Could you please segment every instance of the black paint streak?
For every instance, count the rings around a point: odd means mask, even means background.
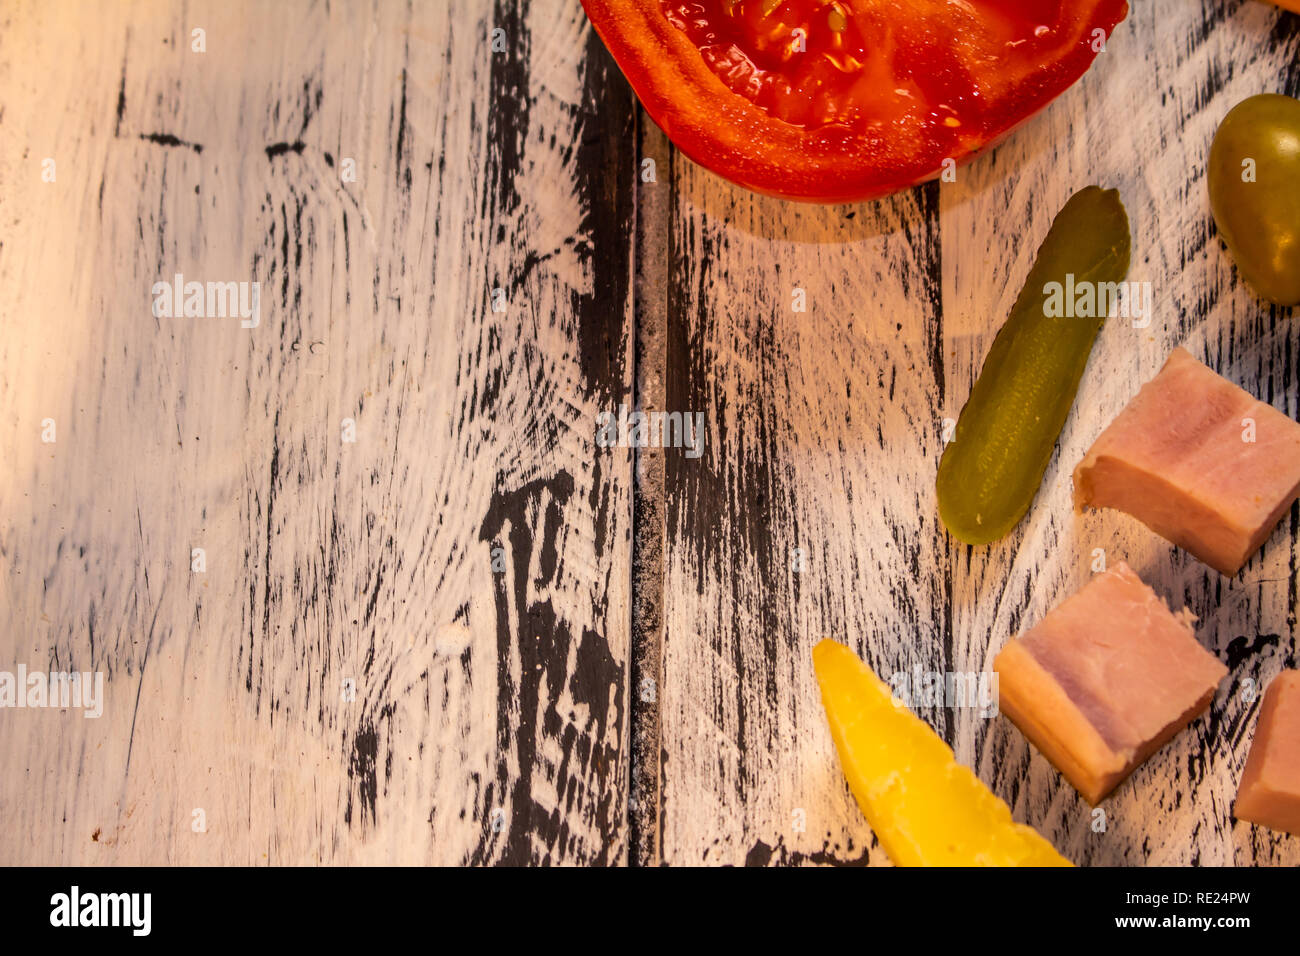
[[[264,557],[265,563],[262,600],[262,640],[268,644],[271,637],[270,619],[272,598],[272,545],[274,534],[274,512],[276,495],[280,479],[279,412],[277,411],[272,435],[273,445],[268,477],[264,541]],[[246,680],[246,689],[253,691],[253,632],[250,627],[249,659]],[[259,713],[261,706],[260,679],[255,705]]]
[[[114,134],[115,138],[120,136],[121,127],[126,108],[126,97],[125,93],[126,77],[126,60],[124,56],[120,79],[119,92],[116,107]],[[127,36],[127,46],[129,50],[129,30]]]
[[[1228,645],[1225,664],[1232,675],[1243,663],[1259,655],[1264,649],[1278,647],[1281,635],[1275,634],[1258,636],[1252,640],[1243,635],[1232,640]]]
[[[380,788],[379,777],[379,755],[381,751],[379,734],[373,723],[364,721],[352,739],[352,748],[348,764],[349,790],[347,802],[344,811],[344,820],[350,827],[354,822],[354,810],[358,805],[361,813],[358,821],[363,828],[367,825],[374,826],[377,821],[377,805]],[[392,741],[388,740],[383,749],[387,756],[384,762],[384,781],[391,779]],[[391,708],[383,710],[382,717],[391,717]]]
[[[372,822],[375,818],[378,783],[376,764],[378,752],[378,736],[373,726],[365,726],[360,729],[354,737],[353,748],[348,767],[348,776],[357,789],[357,793],[363,816],[368,814]],[[353,819],[353,795],[350,788],[344,815],[345,821],[351,826]]]
[[[622,801],[621,755],[610,726],[611,698],[614,729],[623,727],[624,703],[623,669],[610,651],[606,638],[583,626],[576,648],[570,625],[558,616],[550,599],[529,601],[529,592],[546,589],[560,572],[560,557],[548,558],[556,549],[556,536],[563,533],[562,509],[573,497],[574,483],[570,474],[561,471],[553,480],[538,479],[515,490],[498,489],[480,527],[480,540],[495,548],[505,534],[511,560],[509,574],[494,574],[497,633],[497,766],[494,780],[484,789],[480,810],[485,834],[466,862],[526,865],[571,858],[598,865],[614,862]],[[552,810],[533,796],[533,781],[543,774],[564,811]],[[596,847],[571,831],[568,818],[575,803],[584,825],[596,831]],[[541,740],[556,740],[562,759],[552,772],[537,751]],[[573,712],[561,713],[557,705],[566,697],[586,707],[590,716],[580,727]],[[509,793],[509,818],[494,828],[493,816]],[[542,577],[530,581],[528,569],[537,563]],[[532,514],[544,515],[535,529],[529,521]],[[511,619],[519,621],[519,633],[510,632]],[[518,772],[512,780],[512,753]]]
[[[809,853],[789,850],[784,844],[784,838],[778,838],[776,845],[772,846],[761,840],[756,841],[747,854],[744,866],[749,867],[764,867],[773,865],[788,866],[811,865],[845,867],[866,867],[869,861],[870,847],[863,848],[857,856],[844,856],[839,852],[841,848],[831,843],[829,839],[824,841],[822,849]],[[851,842],[843,851],[852,854],[854,849]]]
[[[163,133],[152,133],[148,134],[140,134],[139,139],[166,147],[181,147],[191,149],[197,154],[201,154],[203,149],[201,144],[184,141],[171,134]]]
[[[265,149],[268,160],[271,160],[290,152],[301,155],[306,145],[300,140],[291,143],[281,142],[269,145]]]
[[[1277,48],[1290,47],[1293,55],[1283,60],[1289,65],[1281,79],[1282,85],[1278,91],[1294,97],[1300,97],[1300,14],[1294,14],[1279,10],[1271,35],[1271,41]]]
[[[401,93],[395,151],[395,174],[399,188],[409,191],[412,181],[409,163],[403,164],[407,122],[407,69],[403,67],[402,74]]]
[[[323,88],[317,87],[313,92],[310,79],[303,81],[303,91],[304,113],[299,135],[305,133],[313,117],[320,107],[323,100]]]
[[[586,386],[611,407],[626,398],[624,377],[629,330],[623,304],[629,302],[631,278],[631,248],[634,240],[635,186],[637,179],[636,128],[636,102],[619,70],[594,30],[588,30],[583,94],[574,167],[578,194],[585,213],[576,235],[575,253],[593,276],[593,290],[575,301],[581,369]]]
[[[909,236],[917,257],[923,267],[925,282],[923,293],[930,308],[926,327],[932,377],[937,387],[938,407],[943,408],[946,397],[946,381],[944,347],[942,288],[942,247],[940,231],[940,182],[932,181],[917,188],[916,193],[920,203],[923,232],[921,236]]]

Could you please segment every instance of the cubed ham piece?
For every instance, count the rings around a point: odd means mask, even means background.
[[[1300,672],[1288,669],[1272,681],[1264,697],[1250,752],[1240,785],[1234,810],[1237,818],[1300,836]]]
[[[1004,647],[993,663],[999,678],[1000,708],[1091,804],[1096,805],[1149,756],[1206,709],[1228,669],[1195,641],[1187,610],[1173,615],[1165,604],[1122,560],[1096,576],[1083,588],[1046,615],[1040,623]]]
[[[1182,348],[1175,348],[1162,369],[1101,434],[1073,473],[1075,510],[1091,506],[1120,509],[1223,574],[1233,577],[1260,547],[1300,492],[1300,424],[1217,375]]]

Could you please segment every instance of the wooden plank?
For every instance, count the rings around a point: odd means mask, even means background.
[[[1066,856],[1083,865],[1290,864],[1300,862],[1296,841],[1231,821],[1230,812],[1260,703],[1243,693],[1242,681],[1266,682],[1283,666],[1295,666],[1298,508],[1236,580],[1227,580],[1117,512],[1072,515],[1070,473],[1097,435],[1180,343],[1244,388],[1297,418],[1299,327],[1282,312],[1262,305],[1237,279],[1209,219],[1205,161],[1216,124],[1234,103],[1264,89],[1297,93],[1297,19],[1262,3],[1200,5],[1161,0],[1134,6],[1089,75],[1049,110],[984,159],[966,168],[941,193],[948,415],[955,417],[1056,213],[1074,191],[1092,182],[1119,189],[1128,209],[1134,238],[1131,280],[1152,282],[1155,315],[1147,329],[1116,317],[1103,330],[1033,510],[1012,535],[992,547],[954,550],[952,611],[956,670],[985,670],[1004,643],[1086,582],[1098,553],[1111,563],[1122,558],[1176,607],[1186,604],[1199,617],[1198,638],[1233,668],[1210,712],[1144,765],[1104,803],[1105,831],[1097,832],[1091,809],[1007,720],[984,722],[969,712],[959,712],[953,748],[1012,805],[1015,816],[1036,825]]]
[[[823,635],[848,640],[880,670],[940,667],[945,653],[943,552],[928,472],[941,438],[933,410],[942,404],[936,186],[870,205],[836,208],[797,205],[750,195],[675,156],[671,241],[674,280],[669,292],[667,408],[706,414],[705,451],[699,459],[668,451],[662,705],[662,859],[671,863],[883,862],[852,805],[833,755],[811,667],[811,647]],[[797,289],[808,311],[795,312]]]
[[[1203,159],[1217,122],[1233,103],[1260,89],[1297,90],[1297,21],[1262,3],[1185,5],[1169,0],[1136,7],[1093,72],[1051,108],[949,184],[853,210],[814,210],[748,196],[676,158],[668,353],[668,408],[706,411],[708,448],[700,462],[668,453],[663,657],[660,858],[669,862],[741,863],[884,862],[838,773],[807,656],[822,635],[849,641],[882,675],[913,669],[985,672],[1002,643],[1087,579],[1095,547],[1128,560],[1163,593],[1201,615],[1200,637],[1233,666],[1234,679],[1217,698],[1210,718],[1183,735],[1108,803],[1106,832],[1094,832],[1094,815],[1006,720],[985,720],[973,709],[920,708],[922,714],[1024,819],[1080,863],[1295,863],[1293,848],[1278,836],[1230,822],[1229,812],[1258,706],[1241,694],[1244,678],[1259,686],[1282,666],[1295,666],[1296,510],[1239,582],[1224,582],[1118,515],[1072,516],[1068,473],[1093,438],[1180,341],[1231,378],[1297,416],[1296,325],[1239,288],[1207,216]],[[1157,315],[1150,329],[1106,329],[1035,508],[1012,538],[987,550],[954,546],[936,521],[933,488],[944,418],[955,418],[1052,217],[1074,190],[1094,180],[1121,187],[1136,231],[1133,278],[1155,282]],[[796,284],[808,291],[809,315],[790,313]],[[807,571],[790,572],[789,550],[808,548]]]
[[[595,446],[595,415],[629,397],[634,108],[575,0],[558,3],[456,1],[444,4],[131,4],[27,3],[9,11],[0,46],[5,134],[22,145],[3,154],[2,316],[0,542],[4,614],[0,661],[104,672],[104,716],[14,710],[1,719],[0,863],[617,863],[626,859],[627,715],[631,455]],[[258,328],[219,318],[154,318],[151,285],[178,272],[195,281],[259,281],[262,294]],[[41,183],[41,158],[57,160],[57,182]],[[40,443],[44,418],[57,421],[57,442]],[[205,549],[206,572],[191,572],[191,548]],[[191,50],[192,29],[205,29],[206,53]]]

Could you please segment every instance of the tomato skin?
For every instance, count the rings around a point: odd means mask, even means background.
[[[1281,306],[1300,305],[1300,100],[1280,94],[1258,94],[1238,103],[1225,117],[1216,132],[1210,151],[1207,175],[1211,209],[1218,231],[1244,280],[1262,297]],[[1248,174],[1242,164],[1247,162],[1253,167]]]
[[[582,0],[588,16],[648,112],[681,151],[697,163],[752,191],[798,200],[832,203],[871,200],[937,177],[949,159],[959,164],[974,157],[1047,105],[1085,73],[1095,57],[1096,30],[1107,36],[1128,13],[1127,0],[1063,0],[1049,5],[1057,10],[1052,46],[1044,50],[1041,60],[1008,79],[998,76],[999,62],[978,77],[987,94],[980,100],[980,87],[972,85],[967,101],[979,104],[979,124],[953,136],[906,118],[880,124],[872,134],[839,121],[815,127],[785,121],[745,96],[732,91],[706,62],[699,46],[664,13],[667,0]],[[932,72],[921,69],[902,79],[953,83],[951,65],[935,61]],[[915,35],[931,39],[938,20],[913,23]],[[868,58],[865,68],[878,75],[891,64]],[[906,12],[913,4],[888,2],[877,6]],[[968,11],[980,4],[954,3],[953,8]],[[1018,4],[1006,2],[997,5],[1014,9]]]

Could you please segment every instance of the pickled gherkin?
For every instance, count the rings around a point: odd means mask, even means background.
[[[1073,195],[1054,220],[1005,325],[997,334],[939,465],[937,481],[938,506],[941,519],[955,538],[969,544],[986,544],[1007,535],[1027,512],[1036,494],[1073,401],[1097,335],[1130,265],[1130,235],[1128,218],[1117,191],[1090,186]]]

